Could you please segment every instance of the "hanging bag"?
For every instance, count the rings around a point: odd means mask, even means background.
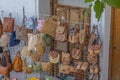
[[[49,17],[49,18],[45,20],[44,24],[41,30],[42,33],[47,34],[55,38],[56,34],[57,22],[58,24],[59,18],[55,16],[51,16],[53,17]]]
[[[28,33],[32,33],[33,31],[31,29],[27,29],[25,26],[25,12],[23,7],[23,21],[21,26],[18,26],[17,24],[16,29],[16,39],[25,41],[27,44],[28,41],[27,33],[28,35]]]
[[[66,27],[62,26],[57,26],[56,33],[56,40],[61,41],[63,41],[67,40],[67,32]]]
[[[51,63],[55,63],[54,64],[59,62],[60,58],[59,52],[58,54],[56,51],[50,51],[49,55],[49,59]]]
[[[3,33],[0,39],[0,46],[3,47],[7,47],[9,43],[10,39],[10,35],[8,33],[4,33],[4,35]]]
[[[73,59],[80,59],[82,56],[80,49],[74,48],[73,48],[71,52],[71,55]]]
[[[16,56],[13,58],[12,63],[12,69],[17,72],[22,72],[22,60],[20,54],[20,52],[17,52]]]
[[[10,12],[10,17],[4,17],[3,30],[5,32],[13,32],[14,28],[14,17],[13,19]]]
[[[9,73],[9,72],[11,69],[11,64],[10,57],[7,52],[8,51],[4,51],[2,55],[2,58],[0,66],[0,74],[6,77],[8,77]]]
[[[69,42],[74,43],[78,42],[78,38],[79,34],[77,27],[73,26],[71,26],[69,30],[69,34],[68,39]]]
[[[19,44],[20,42],[20,40],[17,40],[16,37],[16,32],[14,31],[11,33],[9,46],[12,47]]]

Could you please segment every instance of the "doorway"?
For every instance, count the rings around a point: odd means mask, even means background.
[[[109,80],[120,80],[120,9],[114,9],[113,7],[112,11],[111,26],[111,36],[110,40],[111,38],[110,47],[110,61],[109,76]]]

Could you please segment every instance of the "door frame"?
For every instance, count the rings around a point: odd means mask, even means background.
[[[112,54],[113,50],[113,31],[114,27],[113,29],[114,21],[113,23],[114,14],[114,10],[115,9],[111,8],[111,20],[110,33],[110,44],[109,57],[109,67],[108,80],[111,80],[111,76],[112,70],[111,71],[112,66],[111,61],[112,63],[112,56],[113,52]]]

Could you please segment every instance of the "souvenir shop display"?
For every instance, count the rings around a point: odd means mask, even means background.
[[[64,9],[68,9],[67,14],[59,14],[60,11],[58,11],[56,16],[48,16],[44,19],[37,19],[36,21],[35,17],[31,16],[26,16],[23,8],[23,21],[22,25],[19,25],[15,26],[15,31],[14,28],[14,18],[10,17],[6,17],[5,16],[3,26],[0,20],[0,51],[2,57],[0,57],[0,74],[4,76],[5,77],[10,77],[9,75],[12,70],[16,73],[23,73],[26,75],[31,75],[35,73],[37,73],[45,79],[48,80],[54,80],[52,79],[59,80],[57,79],[63,80],[67,80],[68,77],[71,77],[71,80],[90,80],[90,75],[92,75],[93,76],[91,80],[95,79],[99,74],[100,70],[99,65],[99,54],[101,53],[102,49],[102,43],[98,29],[98,25],[90,26],[90,21],[84,19],[89,19],[90,17],[83,19],[81,19],[85,10],[87,9],[81,8],[80,9],[80,10],[75,8],[66,8]],[[38,77],[31,76],[31,78],[24,77],[24,80],[41,80],[41,77],[37,78]],[[11,60],[10,55],[14,54],[10,52],[12,51],[16,54],[12,58],[12,63]],[[17,80],[18,80],[16,75],[14,79],[14,77],[9,80]],[[58,8],[63,10],[64,6],[57,6]],[[19,44],[23,41],[22,48]],[[71,20],[69,21],[65,21],[66,19]],[[4,31],[1,31],[2,27]],[[17,50],[16,48],[18,45]],[[91,27],[92,31],[90,29]],[[38,30],[38,32],[35,31]],[[15,48],[16,50],[14,51]]]

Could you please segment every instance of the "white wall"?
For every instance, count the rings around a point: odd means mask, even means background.
[[[29,15],[35,15],[35,0],[0,0],[0,11],[3,10],[4,12],[4,16],[9,16],[7,15],[11,12],[14,16],[13,17],[17,19],[17,20],[16,24],[20,24],[20,22],[22,18],[23,17],[21,17],[23,13],[22,14],[23,5],[25,8],[26,15],[27,15],[31,16]],[[17,12],[19,16],[19,20],[18,22]],[[1,18],[1,14],[0,12],[0,16]]]

